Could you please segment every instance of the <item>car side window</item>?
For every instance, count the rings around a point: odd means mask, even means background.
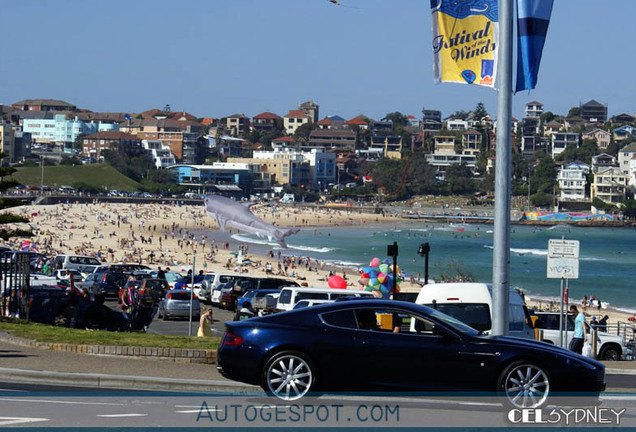
[[[321,317],[324,323],[332,326],[337,327],[352,329],[357,329],[358,327],[354,314],[352,310],[341,310],[322,314]]]

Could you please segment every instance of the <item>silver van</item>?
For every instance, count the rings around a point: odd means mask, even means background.
[[[62,254],[56,256],[52,265],[53,270],[62,269],[77,270],[86,275],[93,272],[98,267],[102,265],[99,260],[93,257],[88,256],[74,255]]]

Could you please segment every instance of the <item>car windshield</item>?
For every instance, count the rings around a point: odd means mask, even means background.
[[[462,322],[451,316],[434,309],[429,309],[428,314],[433,317],[446,324],[459,332],[464,333],[474,336],[480,334],[477,330],[470,326]]]
[[[435,305],[429,304],[428,306],[437,310],[443,313],[451,316],[477,330],[482,331],[490,330],[492,326],[491,323],[490,312],[488,304],[482,303],[440,303]]]

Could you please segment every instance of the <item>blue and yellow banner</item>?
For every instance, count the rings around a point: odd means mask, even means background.
[[[435,83],[451,82],[472,84],[493,87],[497,70],[498,30],[498,0],[431,0],[432,21]]]

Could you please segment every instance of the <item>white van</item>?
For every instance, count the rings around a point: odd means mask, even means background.
[[[436,309],[459,320],[484,333],[490,333],[492,326],[492,285],[483,283],[438,283],[424,286],[417,297],[416,303]],[[529,323],[532,322],[524,301],[515,288],[510,287],[509,298],[509,336],[536,340],[535,332]]]
[[[287,311],[292,310],[296,303],[301,300],[335,300],[342,297],[373,297],[372,292],[349,289],[340,289],[326,288],[328,289],[305,287],[286,287],[281,290],[276,306],[276,311]]]

